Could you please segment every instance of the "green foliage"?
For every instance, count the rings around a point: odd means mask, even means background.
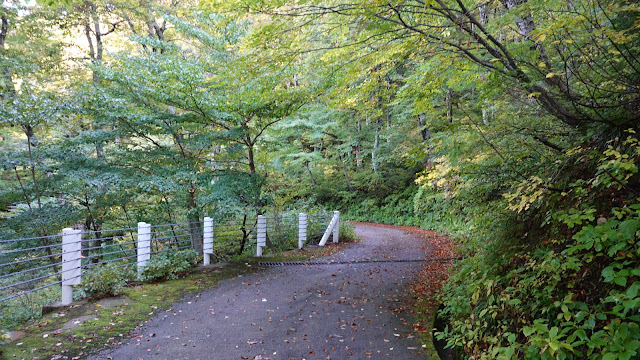
[[[90,269],[82,278],[82,285],[86,295],[97,298],[108,297],[118,295],[123,287],[127,285],[128,282],[134,279],[135,275],[132,265],[124,265],[117,263],[109,263],[105,265],[99,265],[95,268]]]
[[[148,281],[153,281],[171,279],[176,279],[180,276],[189,273],[198,260],[198,253],[191,249],[186,250],[163,252],[158,254],[154,254],[147,263],[141,275],[141,280]]]
[[[389,224],[408,225],[419,225],[421,220],[416,217],[412,204],[412,199],[415,195],[417,186],[409,186],[404,191],[392,194],[383,198],[369,197],[360,202],[349,205],[344,215],[348,218],[354,220]]]
[[[33,319],[36,319],[41,316],[43,305],[49,304],[60,299],[60,287],[52,286],[40,291],[34,292],[0,303],[0,328],[11,330],[21,327],[27,322]]]
[[[358,238],[356,234],[355,235],[354,226],[349,222],[345,221],[341,221],[339,225],[339,234],[340,238],[339,241],[344,242],[350,242],[354,241]]]
[[[578,160],[572,171],[565,172],[565,180],[543,181],[549,185],[541,194],[538,186],[516,187],[517,196],[509,196],[512,212],[548,213],[547,217],[539,216],[538,225],[543,227],[539,233],[518,232],[520,237],[540,236],[530,238],[526,246],[505,245],[514,238],[503,234],[485,247],[492,256],[474,256],[459,264],[442,296],[445,306],[442,315],[449,319],[449,328],[438,335],[453,347],[462,348],[467,353],[482,357],[515,357],[536,354],[535,358],[548,359],[560,358],[565,359],[633,359],[640,353],[640,331],[638,314],[640,282],[640,198],[632,193],[639,181],[635,170],[640,158],[637,138],[631,134],[623,141],[612,141],[606,150],[583,146],[579,151],[571,150],[567,153]],[[561,185],[567,179],[572,179],[565,191],[549,191],[551,187]],[[524,199],[534,210],[522,206]],[[533,178],[528,184],[536,184],[541,181]],[[615,173],[606,169],[625,169]]]

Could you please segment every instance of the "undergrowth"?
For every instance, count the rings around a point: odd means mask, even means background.
[[[640,146],[637,139],[631,133],[624,141],[611,141],[606,149],[587,144],[568,151],[565,157],[573,166],[567,166],[561,176],[551,179],[536,177],[521,181],[510,193],[505,194],[506,207],[511,211],[507,224],[486,243],[475,242],[472,246],[476,254],[458,263],[440,298],[445,307],[441,313],[450,325],[437,336],[466,357],[478,359],[634,359],[640,355],[640,295],[640,242],[640,203],[637,168]]]

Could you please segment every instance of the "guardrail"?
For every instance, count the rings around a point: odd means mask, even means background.
[[[56,298],[61,299],[62,304],[70,304],[74,298],[73,287],[82,284],[82,277],[98,270],[100,265],[109,264],[116,267],[130,267],[140,275],[151,258],[157,254],[192,248],[202,249],[204,266],[251,250],[254,246],[259,257],[262,253],[262,249],[268,243],[278,251],[301,248],[306,244],[319,242],[329,218],[325,213],[314,214],[253,216],[245,215],[239,218],[215,220],[206,216],[202,222],[191,222],[155,225],[139,222],[136,227],[93,231],[85,231],[69,228],[63,229],[61,233],[51,236],[0,240],[0,306],[9,302],[31,297],[36,293],[46,291],[45,296],[34,301],[41,306],[51,302]]]

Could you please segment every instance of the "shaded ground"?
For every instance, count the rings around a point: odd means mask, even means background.
[[[418,262],[379,262],[371,263],[279,267],[221,282],[217,287],[194,296],[158,315],[138,330],[137,335],[117,347],[106,349],[92,358],[98,359],[281,359],[413,359],[423,358],[421,345],[412,334],[413,317],[409,314],[402,312],[409,290],[407,285],[425,264]],[[432,249],[424,239],[398,228],[368,224],[356,224],[355,231],[362,241],[337,254],[322,260],[348,261],[361,260],[405,260],[424,259]]]

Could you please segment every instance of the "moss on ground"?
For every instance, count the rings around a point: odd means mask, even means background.
[[[434,342],[432,329],[434,328],[435,320],[438,308],[429,300],[420,301],[414,306],[415,312],[415,318],[418,325],[414,326],[414,330],[417,334],[427,359],[434,360],[440,360],[440,358],[435,347]]]

